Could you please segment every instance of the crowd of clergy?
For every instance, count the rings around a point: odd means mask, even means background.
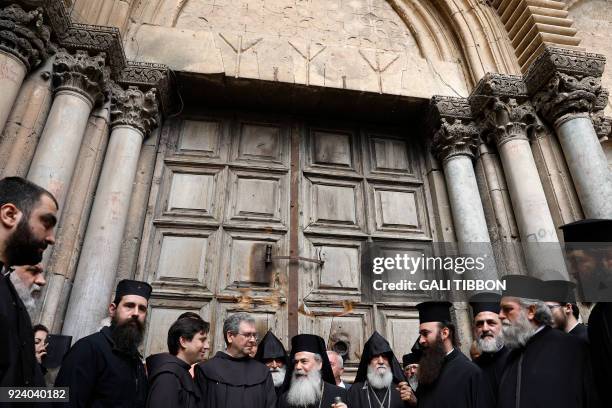
[[[345,357],[331,350],[322,337],[312,334],[298,334],[290,339],[288,351],[271,329],[259,340],[255,318],[244,311],[227,315],[223,323],[224,350],[209,357],[210,324],[195,312],[182,313],[171,325],[167,334],[167,352],[151,355],[144,360],[139,351],[143,339],[152,288],[147,282],[123,280],[117,284],[114,298],[108,309],[110,324],[99,331],[77,341],[65,355],[54,383],[55,387],[69,387],[69,402],[56,403],[59,407],[242,408],[387,408],[396,407],[443,408],[612,408],[612,398],[606,394],[612,384],[612,302],[599,302],[591,309],[587,325],[581,322],[574,286],[570,281],[544,281],[526,275],[505,275],[503,293],[474,293],[469,302],[474,340],[469,357],[461,352],[457,329],[451,316],[453,304],[445,301],[427,301],[417,304],[419,327],[413,338],[406,336],[406,343],[394,345],[412,351],[403,356],[401,365],[388,340],[378,332],[371,333],[362,350],[353,351],[360,359],[354,379],[343,375]],[[33,339],[20,341],[28,335],[33,338],[31,322],[7,277],[19,261],[39,262],[45,247],[53,243],[53,228],[58,204],[50,193],[17,180],[10,181],[43,202],[41,213],[35,199],[25,218],[41,217],[40,241],[35,241],[36,228],[18,230],[30,241],[18,235],[5,239],[17,224],[8,221],[24,205],[0,181],[0,285],[0,386],[37,386]],[[612,220],[589,220],[569,224],[563,228],[566,241],[610,241]],[[6,207],[6,195],[19,205]],[[27,252],[26,242],[30,242],[30,257],[23,257]]]

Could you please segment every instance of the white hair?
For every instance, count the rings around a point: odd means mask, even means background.
[[[380,372],[381,367],[380,366],[375,369],[370,365],[368,365],[367,370],[367,376],[368,382],[373,388],[378,389],[384,389],[390,386],[393,380],[393,376],[391,371],[388,366],[384,366],[384,371]]]
[[[340,354],[332,350],[327,350],[328,356],[331,355],[337,360],[337,364],[340,369],[343,369],[344,367],[344,362]]]
[[[286,373],[286,368],[284,365],[283,367],[273,368],[270,369],[270,371],[273,381],[275,387],[278,387],[282,385],[284,381]]]

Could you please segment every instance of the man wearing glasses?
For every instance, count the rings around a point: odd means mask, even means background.
[[[211,359],[198,365],[196,369],[196,382],[200,390],[204,407],[229,408],[239,407],[260,408],[274,408],[276,404],[276,395],[273,381],[268,368],[263,364],[250,357],[257,344],[257,335],[254,318],[247,313],[237,313],[230,316],[224,321],[223,334],[226,345],[226,351],[220,351]]]

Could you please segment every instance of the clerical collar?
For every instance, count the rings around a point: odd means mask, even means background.
[[[456,349],[452,348],[449,352],[446,353],[446,356],[448,356]]]
[[[542,325],[540,326],[536,329],[536,330],[533,335],[537,334],[538,333],[543,330],[546,326],[547,325]]]

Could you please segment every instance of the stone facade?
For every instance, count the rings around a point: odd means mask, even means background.
[[[485,243],[491,252],[487,279],[514,272],[546,278],[567,278],[564,264],[543,264],[539,254],[515,249],[523,242],[559,242],[558,226],[584,217],[612,218],[612,177],[608,166],[610,129],[609,70],[604,70],[611,22],[601,19],[608,1],[587,1],[255,0],[12,0],[0,6],[0,176],[23,175],[51,190],[61,203],[57,243],[44,260],[48,283],[37,319],[55,331],[81,338],[98,328],[116,282],[123,278],[144,279],[154,285],[145,353],[160,352],[168,325],[183,310],[196,310],[212,323],[213,348],[222,348],[220,326],[226,313],[249,309],[256,317],[259,331],[274,328],[283,340],[299,331],[316,332],[334,344],[348,344],[347,366],[352,373],[362,346],[373,329],[386,334],[399,354],[408,351],[417,334],[416,305],[431,294],[381,295],[371,291],[369,276],[360,272],[366,242],[379,242],[383,251],[419,254],[432,242]],[[470,344],[469,309],[458,301],[453,312],[465,348]]]

